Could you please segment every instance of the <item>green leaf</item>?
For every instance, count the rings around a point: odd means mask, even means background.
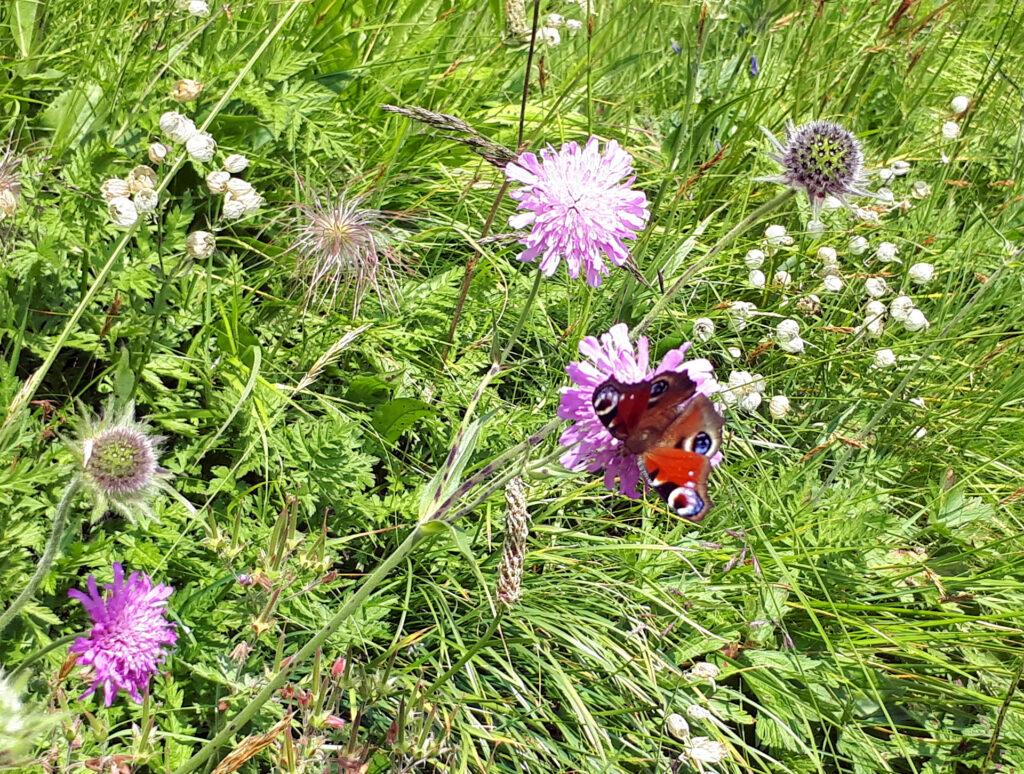
[[[432,505],[439,504],[452,494],[461,482],[462,474],[476,447],[480,429],[488,414],[470,422],[459,440],[452,462],[441,467],[434,475],[431,480],[422,490],[420,494],[418,511],[421,519],[425,518]]]
[[[412,398],[397,398],[382,405],[374,412],[372,420],[373,426],[387,442],[394,442],[419,419],[431,416],[435,413],[434,409],[423,401]]]
[[[14,40],[23,59],[29,58],[32,54],[38,12],[43,0],[10,0],[10,23]]]

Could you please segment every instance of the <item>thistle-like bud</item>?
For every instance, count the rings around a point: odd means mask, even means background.
[[[506,504],[505,535],[497,585],[497,596],[500,602],[507,606],[511,606],[520,599],[522,594],[521,585],[527,538],[529,533],[529,513],[527,507],[525,485],[521,478],[515,477],[506,484],[505,491]]]

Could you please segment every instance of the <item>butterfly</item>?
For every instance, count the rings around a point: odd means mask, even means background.
[[[612,376],[595,389],[592,400],[594,411],[611,435],[624,443],[626,450],[637,457],[641,472],[647,484],[659,494],[674,514],[694,522],[701,521],[712,506],[707,490],[707,481],[711,468],[710,460],[721,448],[723,419],[706,396],[697,392],[695,382],[686,373],[664,372],[637,384],[625,384]]]

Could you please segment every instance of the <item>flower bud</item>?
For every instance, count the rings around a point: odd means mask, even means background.
[[[954,140],[960,135],[960,126],[954,121],[946,121],[941,128],[941,132],[944,138],[948,140]]]
[[[916,332],[924,330],[928,328],[930,324],[923,312],[916,308],[911,311],[903,322],[906,329],[911,332]]]
[[[108,204],[108,214],[115,225],[124,228],[129,228],[135,225],[138,219],[138,212],[134,203],[129,198],[122,196],[111,198]]]
[[[198,260],[203,260],[210,257],[216,249],[216,241],[214,235],[206,231],[198,230],[189,234],[186,240],[186,250],[189,256]]]
[[[893,350],[887,348],[876,350],[873,361],[873,367],[879,369],[884,369],[889,368],[895,365],[897,360]]]
[[[186,143],[196,134],[197,130],[193,121],[180,113],[173,111],[169,111],[162,114],[159,123],[162,132],[169,137],[172,141],[180,143]]]
[[[914,283],[920,285],[928,284],[934,277],[935,270],[933,265],[922,261],[911,266],[908,271],[908,277]]]
[[[958,95],[953,97],[950,104],[951,109],[955,114],[960,115],[966,112],[970,106],[970,98],[964,95]]]
[[[791,405],[787,396],[779,394],[772,397],[769,402],[769,413],[775,419],[783,419],[788,415],[791,409]]]
[[[173,100],[182,103],[193,101],[197,98],[204,88],[204,84],[198,81],[190,79],[181,79],[174,84],[170,95]]]

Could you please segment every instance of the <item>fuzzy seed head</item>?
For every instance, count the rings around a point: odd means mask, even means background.
[[[13,152],[12,147],[7,147],[0,159],[0,222],[13,215],[17,208],[21,192],[21,185],[18,171],[21,161]]]

